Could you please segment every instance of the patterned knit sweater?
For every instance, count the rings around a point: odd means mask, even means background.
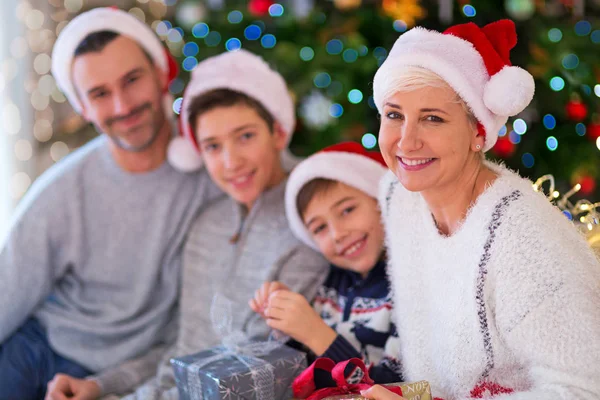
[[[494,398],[499,400],[600,399],[600,265],[580,235],[568,220],[539,193],[534,192],[530,182],[503,167],[489,163],[489,167],[499,174],[497,180],[480,195],[458,231],[448,237],[439,234],[427,205],[421,195],[405,190],[391,172],[381,182],[380,199],[386,231],[394,303],[404,305],[395,309],[404,377],[408,381],[425,379],[431,383],[433,395],[447,399]]]
[[[358,273],[340,268],[332,265],[327,280],[318,290],[313,306],[327,325],[334,329],[338,334],[335,340],[322,356],[340,362],[353,358],[362,358],[367,365],[372,364],[369,371],[370,376],[378,383],[391,383],[401,381],[400,364],[393,355],[397,355],[399,343],[396,328],[392,320],[393,306],[386,271],[386,263],[380,260],[364,279]]]

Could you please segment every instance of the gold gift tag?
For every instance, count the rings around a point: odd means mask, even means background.
[[[408,400],[432,400],[432,396],[430,386],[427,381],[417,381],[419,382],[405,383],[388,384],[384,386],[398,386],[402,389],[403,397]],[[366,398],[358,394],[353,395],[351,394],[347,394],[345,395],[337,395],[328,397],[322,400],[359,400],[361,399],[366,400]]]
[[[408,400],[432,400],[432,396],[430,386],[427,381],[417,381],[419,382],[405,383],[391,384],[387,386],[400,386],[402,390],[403,397]]]

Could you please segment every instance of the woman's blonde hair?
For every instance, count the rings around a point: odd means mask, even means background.
[[[477,120],[470,108],[465,102],[447,82],[438,75],[428,69],[416,66],[408,66],[392,76],[388,76],[386,80],[382,98],[386,99],[398,92],[405,92],[432,87],[447,89],[451,90],[456,93],[455,102],[460,104],[463,108],[470,122],[476,127],[477,125]]]

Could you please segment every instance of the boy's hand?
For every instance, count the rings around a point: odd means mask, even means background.
[[[275,281],[273,282],[266,282],[262,285],[260,289],[255,292],[255,297],[249,301],[249,305],[251,309],[255,312],[259,314],[264,318],[266,318],[264,311],[267,308],[270,295],[278,290],[284,290],[289,291],[290,289],[284,284],[280,282]]]
[[[405,398],[398,395],[394,393],[379,385],[375,385],[367,390],[361,392],[361,395],[369,399],[380,400],[406,400]]]
[[[95,400],[101,396],[101,391],[99,386],[95,381],[78,379],[64,374],[57,374],[48,384],[45,400],[66,400],[70,399],[77,400]]]
[[[316,355],[320,356],[326,351],[333,342],[337,336],[336,332],[328,326],[325,323],[302,295],[289,291],[276,291],[269,296],[268,305],[264,313],[267,318],[267,324],[272,328],[281,331],[294,339],[310,348]]]

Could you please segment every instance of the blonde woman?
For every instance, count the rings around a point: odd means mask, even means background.
[[[446,400],[480,398],[520,400],[600,399],[600,265],[571,223],[540,194],[533,191],[530,182],[503,166],[485,161],[483,154],[494,145],[499,131],[509,117],[522,111],[533,98],[534,80],[527,72],[510,64],[509,51],[516,43],[515,24],[505,19],[481,28],[471,23],[453,27],[443,33],[415,28],[400,37],[374,79],[374,98],[381,116],[380,149],[390,171],[381,184],[380,201],[386,230],[391,280],[395,303],[404,305],[395,309],[401,347],[400,354],[405,380],[429,380],[434,395]],[[379,386],[364,394],[372,399],[399,399]]]

